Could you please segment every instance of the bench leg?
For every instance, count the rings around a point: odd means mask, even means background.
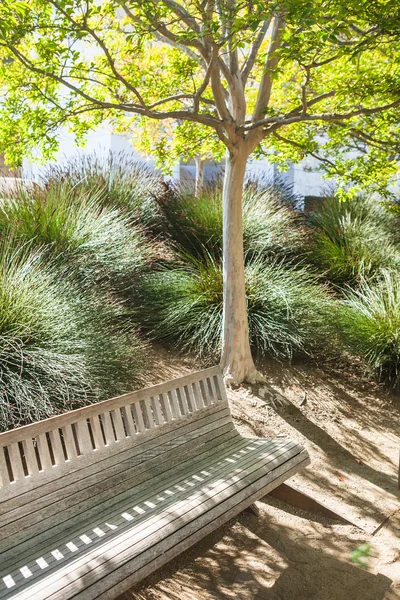
[[[248,507],[247,510],[251,512],[257,517],[260,515],[260,511],[256,504],[253,503],[253,504]]]

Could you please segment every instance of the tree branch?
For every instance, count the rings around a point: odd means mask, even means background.
[[[76,22],[67,11],[64,10],[56,0],[47,0],[79,31],[86,31],[96,42],[99,45],[105,56],[112,72],[116,80],[123,84],[125,87],[135,95],[141,105],[145,107],[145,102],[138,91],[126,78],[122,76],[116,68],[115,63],[110,52],[105,44],[96,33],[95,31],[89,28],[85,18],[82,25]]]
[[[377,107],[371,108],[363,108],[347,113],[326,113],[311,115],[306,113],[299,115],[280,117],[271,117],[255,122],[250,125],[240,128],[244,131],[249,131],[265,125],[277,124],[282,126],[293,123],[304,121],[315,121],[319,120],[329,122],[335,122],[348,119],[357,116],[377,114],[378,113],[395,108],[400,105],[400,98],[391,103]]]
[[[279,134],[274,132],[273,135],[276,139],[299,149],[306,155],[311,156],[315,158],[319,161],[328,164],[334,169],[336,173],[341,174],[341,171],[337,169],[337,167],[334,162],[313,152],[306,151],[303,146],[299,143],[293,140],[284,137]]]
[[[191,111],[178,110],[166,112],[155,112],[148,107],[136,104],[118,103],[118,104],[99,100],[91,96],[70,82],[66,79],[35,66],[28,58],[23,55],[14,47],[0,43],[0,46],[7,47],[18,60],[27,68],[31,71],[58,82],[89,102],[94,105],[104,108],[115,110],[121,110],[145,116],[159,120],[168,119],[180,119],[194,122],[198,122],[212,127],[217,130],[222,124],[220,120],[209,114],[205,113],[199,113],[195,114]]]
[[[249,54],[241,70],[243,87],[245,87],[249,76],[253,67],[262,43],[264,40],[272,19],[269,19],[264,22],[258,35],[256,39],[253,43]]]
[[[274,20],[273,28],[265,65],[264,73],[261,80],[255,107],[252,118],[253,122],[257,122],[268,107],[269,102],[272,89],[272,72],[276,67],[279,60],[276,53],[282,42],[282,35],[284,28],[284,23],[282,17],[275,17]]]
[[[218,54],[218,50],[214,47],[212,51],[212,57],[207,69],[204,79],[202,83],[194,96],[193,101],[193,110],[196,114],[199,109],[199,103],[202,95],[208,86],[212,75],[212,72],[215,66],[217,60]]]

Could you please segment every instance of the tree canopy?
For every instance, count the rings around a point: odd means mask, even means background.
[[[208,129],[226,149],[223,201],[223,326],[221,363],[227,381],[257,380],[250,347],[243,251],[242,192],[248,158],[253,152],[268,153],[273,161],[298,160],[307,155],[317,156],[328,173],[337,175],[343,183],[359,182],[384,194],[397,169],[400,110],[399,0],[172,0],[3,0],[0,9],[0,45],[2,97],[0,107],[0,148],[14,164],[38,145],[47,157],[57,149],[57,129],[64,123],[82,143],[88,131],[106,119],[122,131],[147,118],[188,128],[195,136]],[[157,152],[168,154],[168,140],[161,138]],[[191,138],[180,130],[183,143]]]
[[[0,83],[2,87],[0,110],[0,146],[10,163],[16,164],[38,146],[47,158],[58,148],[56,134],[60,125],[66,125],[82,144],[87,133],[106,118],[120,131],[139,129],[143,149],[151,150],[167,165],[177,154],[212,153],[219,159],[224,146],[233,147],[237,138],[247,136],[256,150],[278,162],[297,161],[310,154],[319,158],[325,170],[347,182],[359,181],[383,192],[397,168],[400,113],[399,6],[395,0],[292,0],[272,1],[228,0],[50,0],[4,0],[0,9]],[[163,126],[152,127],[147,118],[166,121]]]

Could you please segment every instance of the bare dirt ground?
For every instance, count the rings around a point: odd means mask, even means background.
[[[228,394],[236,426],[243,435],[269,437],[285,435],[302,443],[310,453],[312,465],[289,481],[290,485],[307,494],[345,519],[347,523],[295,508],[268,495],[259,502],[260,516],[245,512],[144,581],[140,586],[121,596],[122,600],[400,600],[400,507],[397,479],[400,443],[400,400],[376,385],[363,379],[360,374],[322,369],[306,364],[288,366],[275,363],[260,365],[260,370],[267,376],[268,385],[243,387]],[[202,366],[189,357],[184,358],[157,349],[151,383],[180,376]],[[367,570],[357,566],[350,559],[351,552],[365,542],[372,546]]]

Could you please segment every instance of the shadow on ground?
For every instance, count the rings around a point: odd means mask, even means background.
[[[352,532],[344,535],[346,528],[342,527],[340,533],[333,530],[331,525],[318,523],[295,517],[295,521],[303,520],[304,529],[299,531],[299,522],[283,524],[282,509],[269,507],[267,515],[263,506],[260,518],[243,512],[236,521],[228,524],[195,546],[183,557],[156,573],[145,581],[142,586],[123,595],[117,600],[233,600],[342,600],[384,600],[389,592],[392,580],[382,574],[375,575],[352,564],[349,559],[350,552],[364,540]]]

